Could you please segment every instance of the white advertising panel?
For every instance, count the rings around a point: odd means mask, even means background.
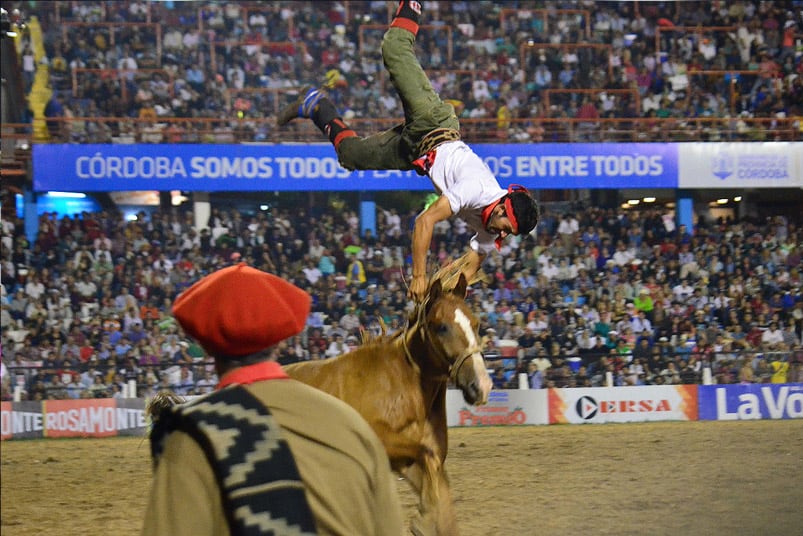
[[[481,406],[471,406],[463,398],[461,391],[457,390],[448,390],[446,398],[447,414],[447,426],[452,427],[468,427],[514,425],[544,425],[548,423],[547,390],[497,390],[491,391],[488,404]]]
[[[801,166],[803,162],[803,143],[799,142],[734,142],[730,143],[678,143],[678,187],[692,189],[715,188],[803,188],[803,180],[801,176]]]

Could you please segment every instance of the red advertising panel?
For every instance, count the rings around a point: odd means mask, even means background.
[[[107,437],[117,435],[117,405],[115,399],[89,399],[85,400],[48,400],[43,403],[44,427],[44,436],[49,437]]]

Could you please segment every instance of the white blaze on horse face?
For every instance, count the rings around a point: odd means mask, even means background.
[[[478,343],[477,338],[471,326],[471,323],[468,317],[459,309],[455,309],[455,319],[454,317],[455,324],[459,325],[463,331],[468,344],[468,348],[472,349],[478,347]]]
[[[459,309],[455,309],[455,324],[461,327],[467,341],[468,347],[472,352],[471,362],[475,377],[479,383],[479,397],[475,404],[480,405],[487,403],[488,397],[493,385],[492,381],[487,371],[484,360],[482,356],[477,337],[471,325],[469,318]]]

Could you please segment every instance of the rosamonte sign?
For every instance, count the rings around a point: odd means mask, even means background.
[[[144,411],[145,401],[140,399],[90,399],[86,400],[50,400],[42,402],[3,402],[0,414],[0,427],[3,440],[15,438],[69,437],[107,437],[121,435],[144,435],[147,426]]]

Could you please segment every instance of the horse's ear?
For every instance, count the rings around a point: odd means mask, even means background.
[[[452,292],[454,294],[464,299],[467,295],[468,283],[465,274],[461,272],[456,285]]]
[[[428,292],[428,297],[429,301],[433,301],[440,297],[443,292],[443,288],[440,279],[435,279],[430,285]]]

